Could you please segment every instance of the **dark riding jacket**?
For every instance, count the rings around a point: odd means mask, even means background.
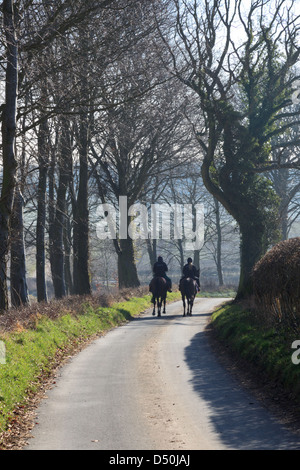
[[[190,277],[194,279],[197,279],[199,275],[198,272],[197,268],[193,265],[186,264],[183,268],[183,276],[187,278],[188,277]]]
[[[165,276],[165,275],[168,270],[168,268],[165,262],[158,262],[158,261],[154,264],[153,268],[153,272],[155,276]]]

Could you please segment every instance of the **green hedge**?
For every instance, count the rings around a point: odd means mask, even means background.
[[[280,384],[289,392],[293,393],[296,399],[299,400],[300,386],[300,364],[297,365],[292,362],[292,355],[294,351],[292,348],[293,341],[300,339],[300,331],[297,338],[294,331],[287,328],[285,326],[268,328],[261,324],[258,317],[252,312],[244,309],[240,306],[236,304],[230,304],[221,308],[214,313],[212,317],[212,325],[220,338],[234,351],[243,359],[250,363],[266,378]]]

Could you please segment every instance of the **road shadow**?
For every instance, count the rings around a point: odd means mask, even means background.
[[[268,414],[267,410],[262,407],[221,365],[217,359],[217,351],[212,351],[205,332],[200,332],[193,337],[189,345],[185,350],[185,360],[192,374],[192,385],[197,394],[208,403],[211,410],[210,421],[221,440],[229,449],[242,450],[275,450],[300,449],[299,436],[292,434]]]

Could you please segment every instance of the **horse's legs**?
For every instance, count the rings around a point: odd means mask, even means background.
[[[166,311],[166,298],[164,298],[163,305],[163,312],[165,315]]]
[[[162,300],[163,299],[159,299],[159,308],[158,315],[160,318],[161,314]]]
[[[155,308],[156,302],[154,298],[153,306],[153,310],[152,314],[154,317],[155,313]]]
[[[182,296],[182,299],[184,311],[183,316],[187,315],[186,314],[186,307],[185,298],[186,297]]]

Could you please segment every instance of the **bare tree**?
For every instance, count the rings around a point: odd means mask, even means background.
[[[33,102],[29,112],[27,105],[19,106],[21,100],[26,94],[26,88],[32,87],[36,82],[36,76],[32,74],[34,59],[41,53],[56,39],[60,38],[87,18],[91,19],[96,12],[112,4],[114,0],[104,0],[100,2],[91,0],[77,2],[76,6],[71,0],[64,0],[50,4],[41,0],[37,2],[18,0],[4,0],[2,4],[2,11],[4,38],[1,44],[3,51],[2,59],[5,64],[5,103],[1,106],[2,116],[2,146],[3,172],[0,205],[0,311],[8,309],[7,261],[9,246],[10,216],[12,211],[16,176],[17,160],[15,153],[15,142],[17,122],[20,117],[37,110],[39,106],[44,107],[46,102]],[[31,124],[32,128],[39,123],[33,119]],[[50,112],[49,108],[41,117],[43,119],[46,112]],[[25,277],[25,269],[22,273]]]
[[[246,5],[240,0],[206,0],[200,3],[187,0],[173,0],[174,14],[169,17],[172,24],[160,29],[162,38],[171,56],[173,74],[193,91],[201,106],[202,118],[195,125],[195,133],[204,155],[201,172],[206,188],[227,210],[239,224],[241,236],[241,268],[240,283],[237,298],[246,297],[252,293],[251,272],[254,264],[263,254],[274,238],[277,227],[278,200],[263,172],[269,169],[299,165],[298,158],[288,163],[272,160],[272,137],[284,135],[286,130],[299,122],[299,114],[288,108],[297,77],[292,70],[299,58],[299,16],[296,11],[296,1],[256,0]],[[279,145],[281,149],[295,145],[300,142],[298,136],[294,140],[282,139]],[[166,30],[171,28],[173,36]]]
[[[280,200],[279,213],[279,226],[281,239],[286,240],[288,236],[291,226],[297,216],[293,209],[299,193],[300,191],[300,180],[299,169],[288,168],[290,162],[299,156],[299,145],[280,148],[280,141],[287,138],[295,141],[299,133],[299,125],[291,127],[288,131],[288,137],[284,136],[279,136],[274,139],[274,144],[275,148],[273,152],[273,160],[277,161],[280,160],[287,168],[275,169],[267,173],[268,176],[272,182],[275,190]],[[300,110],[298,105],[294,107],[294,111]]]
[[[2,5],[5,36],[6,56],[5,98],[5,102],[2,111],[2,142],[3,174],[0,204],[0,311],[6,310],[8,306],[7,277],[7,259],[9,247],[9,242],[10,218],[13,205],[13,201],[16,173],[17,163],[15,153],[15,143],[16,123],[17,101],[18,77],[18,52],[14,11],[14,0],[4,0]]]
[[[178,159],[183,159],[183,150],[190,141],[191,136],[186,127],[182,125],[183,119],[180,102],[176,103],[178,96],[173,94],[169,83],[168,87],[163,85],[157,87],[155,91],[111,109],[107,114],[106,132],[98,133],[93,146],[94,158],[101,172],[104,200],[115,203],[121,195],[126,197],[128,208],[140,200],[141,196],[145,197],[148,185],[156,175],[169,172],[171,167],[179,164]],[[121,287],[139,285],[134,256],[134,247],[132,238],[128,236],[114,240],[119,262],[119,283]],[[132,217],[128,217],[124,222],[127,228],[132,221]],[[133,75],[134,83],[138,81],[137,76]],[[127,86],[132,86],[128,80]]]

